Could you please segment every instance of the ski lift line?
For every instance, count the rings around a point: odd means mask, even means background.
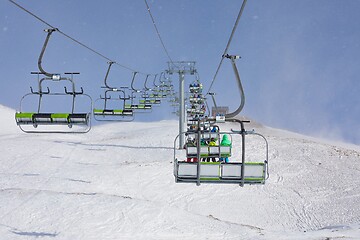
[[[246,4],[247,0],[243,0],[243,2],[242,4],[236,20],[230,36],[227,44],[221,59],[217,69],[211,83],[207,93],[204,95],[207,96],[210,92],[212,87],[215,81],[222,64],[225,57],[228,53],[228,50],[232,41],[234,35],[238,25],[239,21],[241,17]]]
[[[238,15],[235,23],[233,28],[228,42],[225,51],[224,49],[223,57],[224,59],[224,56],[228,54],[228,50],[232,41],[232,39],[237,28],[238,24],[243,12],[245,5],[247,1],[248,0],[244,0]]]
[[[134,72],[138,72],[136,73],[147,75],[147,73],[143,73],[139,71],[137,71],[131,68],[124,65],[118,63],[114,61],[108,57],[88,46],[76,39],[65,33],[58,28],[55,27],[33,13],[23,7],[14,1],[12,0],[8,0],[15,5],[41,22],[48,26],[52,29],[58,32],[67,38],[73,41],[83,47],[94,53],[104,59],[110,62],[113,62],[118,66],[131,71]]]
[[[8,0],[12,3],[21,9],[29,14],[43,23],[51,28],[55,31],[57,31],[66,37],[84,47],[98,55],[105,59],[109,61],[113,61],[111,59],[89,47],[79,41],[75,39],[63,32],[58,28],[55,27],[33,13],[23,7],[14,1],[12,0]]]
[[[147,2],[147,0],[144,0],[145,4],[146,4],[147,10],[151,19],[155,29],[158,37],[167,56],[171,63],[173,63],[173,61],[167,49],[168,48],[166,48],[161,36],[156,24],[154,18],[152,14],[149,6]]]
[[[42,19],[28,10],[23,7],[14,1],[12,0],[8,0],[12,3],[21,9],[37,19],[46,25],[47,25],[51,28],[55,29],[57,28],[51,25],[47,22]]]

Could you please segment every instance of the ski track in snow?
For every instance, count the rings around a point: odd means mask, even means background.
[[[119,123],[97,126],[89,133],[84,135],[24,134],[15,126],[12,109],[0,108],[2,114],[0,140],[2,155],[0,170],[0,235],[2,240],[15,239],[187,239],[360,239],[360,151],[358,147],[333,144],[280,130],[268,128],[259,125],[249,126],[266,136],[269,142],[270,177],[264,186],[213,185],[175,184],[173,176],[173,142],[178,130],[176,121],[164,121],[156,123]],[[263,146],[250,138],[246,157],[261,159]],[[220,125],[222,130],[238,129],[237,124]],[[240,154],[234,150],[234,159]]]

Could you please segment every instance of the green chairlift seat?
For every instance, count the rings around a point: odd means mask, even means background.
[[[142,110],[150,110],[152,109],[152,105],[148,104],[125,104],[125,108],[124,109]]]
[[[94,115],[99,116],[132,116],[133,114],[133,113],[132,109],[94,109]]]
[[[33,115],[36,113],[32,112],[16,112],[15,115],[15,117],[17,125],[24,124],[33,124]]]
[[[15,117],[17,125],[33,125],[36,127],[39,125],[69,125],[70,128],[73,125],[88,125],[89,123],[90,114],[88,113],[43,113],[23,112],[16,112]]]
[[[157,99],[143,99],[138,101],[140,102],[138,103],[143,104],[160,104],[161,102],[161,100]]]

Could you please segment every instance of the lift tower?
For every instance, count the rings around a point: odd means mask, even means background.
[[[184,147],[184,137],[185,127],[184,129],[185,123],[185,99],[184,86],[184,82],[185,74],[189,74],[192,75],[196,74],[195,63],[195,61],[179,61],[175,62],[171,61],[173,62],[168,62],[168,68],[167,73],[170,74],[178,73],[179,75],[179,129],[179,149]]]

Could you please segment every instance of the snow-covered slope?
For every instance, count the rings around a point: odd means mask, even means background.
[[[173,142],[178,130],[176,121],[165,121],[154,123],[116,123],[94,127],[90,133],[82,135],[26,134],[17,129],[13,110],[0,106],[1,120],[0,142],[1,150],[0,181],[0,239],[98,239],[329,239],[333,238],[360,239],[360,150],[357,146],[332,144],[300,135],[255,124],[255,130],[268,138],[270,149],[270,177],[264,186],[213,185],[175,184],[173,176]],[[228,124],[224,128],[236,128],[236,125]]]
[[[9,108],[2,105],[0,105],[0,130],[1,134],[0,137],[2,137],[7,134],[14,133],[19,133],[18,128],[16,125],[15,118],[15,110]]]

